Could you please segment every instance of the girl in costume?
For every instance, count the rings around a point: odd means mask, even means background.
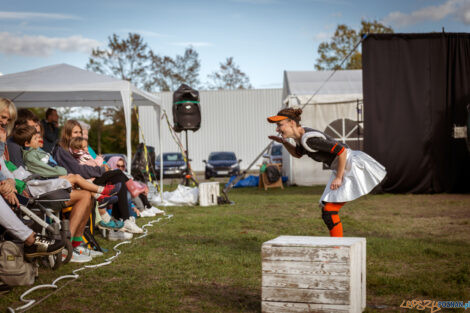
[[[386,174],[385,168],[379,163],[364,152],[349,149],[347,145],[335,140],[321,131],[301,126],[300,124],[302,109],[287,108],[279,111],[277,115],[268,117],[268,122],[277,124],[276,131],[282,136],[269,136],[270,139],[282,144],[292,156],[299,158],[306,154],[313,160],[327,164],[332,170],[329,181],[320,199],[320,206],[322,210],[322,218],[330,231],[330,236],[337,237],[343,237],[343,228],[338,213],[342,206],[346,203],[367,194],[382,181]],[[294,139],[296,144],[292,144],[287,141],[288,137]]]

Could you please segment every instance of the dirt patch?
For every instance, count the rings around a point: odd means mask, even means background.
[[[201,307],[207,306],[212,307],[217,311],[224,312],[247,312],[259,311],[261,300],[258,290],[251,290],[238,286],[226,285],[215,282],[199,284],[194,284],[190,286],[185,286],[186,291],[184,292],[187,294],[183,299],[183,303],[184,311],[195,312],[201,312]],[[204,305],[200,306],[202,302]]]

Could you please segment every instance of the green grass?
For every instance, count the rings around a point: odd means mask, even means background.
[[[259,312],[261,300],[261,262],[260,253],[262,243],[281,235],[327,236],[328,232],[321,219],[317,204],[323,187],[291,187],[284,189],[272,189],[265,192],[254,188],[236,189],[229,193],[234,205],[210,207],[178,207],[166,208],[174,217],[150,228],[148,237],[120,247],[123,252],[112,265],[81,272],[80,277],[35,307],[31,312]],[[366,195],[346,205],[340,212],[346,236],[367,237],[367,312],[397,312],[403,300],[421,299],[469,301],[470,295],[470,195]],[[49,283],[60,275],[69,273],[80,265],[67,264],[55,272],[42,269],[37,283]],[[0,308],[19,305],[19,295],[27,289],[22,287],[0,297]],[[115,245],[97,236],[98,240],[108,249]],[[49,292],[39,291],[32,294],[31,298],[38,299]],[[153,218],[137,220],[140,225]],[[400,309],[404,312],[414,312],[407,309]]]

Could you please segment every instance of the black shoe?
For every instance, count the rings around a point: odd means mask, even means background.
[[[59,240],[49,239],[40,235],[36,234],[35,237],[35,242],[30,246],[24,245],[24,253],[25,257],[30,258],[51,255],[56,254],[61,252],[65,245],[63,241]]]

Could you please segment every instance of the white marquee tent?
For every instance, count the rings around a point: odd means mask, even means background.
[[[126,136],[127,158],[131,162],[131,111],[134,104],[138,106],[152,106],[160,117],[160,101],[159,97],[143,91],[126,81],[88,71],[66,64],[58,64],[33,70],[0,76],[0,97],[10,98],[17,107],[90,107],[115,106],[124,108],[126,127]],[[158,118],[155,122],[161,124]]]
[[[362,70],[346,70],[338,71],[326,82],[332,71],[284,71],[283,100],[284,107],[303,107],[301,122],[302,126],[316,129],[326,133],[338,140],[345,142],[353,148],[358,150],[362,145],[362,127],[360,113],[358,118],[358,108],[362,109]],[[322,164],[314,161],[305,156],[299,159],[293,158],[283,148],[283,174],[289,176],[289,184],[304,185],[327,184],[330,171],[324,168]]]

